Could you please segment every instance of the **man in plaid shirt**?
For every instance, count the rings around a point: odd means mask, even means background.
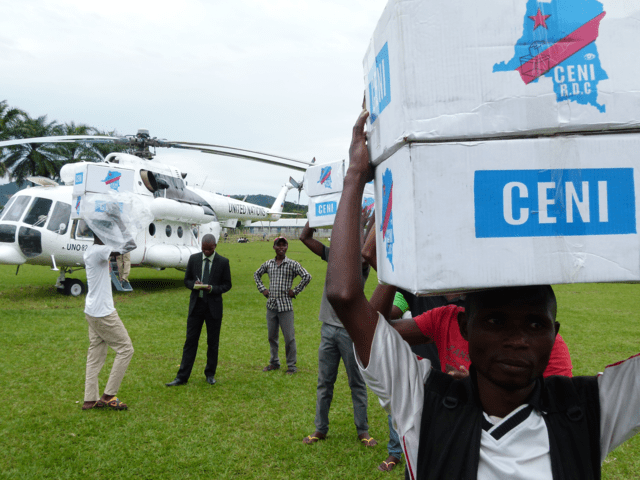
[[[276,257],[262,264],[254,274],[254,278],[259,291],[268,299],[266,316],[268,329],[268,337],[270,345],[270,363],[262,370],[266,372],[281,368],[278,353],[278,325],[281,329],[284,337],[287,364],[288,368],[286,374],[293,375],[296,371],[297,351],[295,339],[293,306],[291,300],[307,286],[311,279],[311,275],[297,262],[286,257],[286,252],[288,248],[288,241],[283,237],[279,237],[274,240],[273,247],[276,253]],[[269,289],[265,287],[261,279],[266,272],[269,277]],[[301,276],[301,281],[295,288],[291,289],[293,281],[296,276]]]

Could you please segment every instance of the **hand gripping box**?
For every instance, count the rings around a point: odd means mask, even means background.
[[[304,182],[305,191],[309,197],[313,197],[341,192],[343,188],[343,181],[345,173],[344,166],[344,160],[341,161],[318,165],[313,166],[307,169],[305,173]]]
[[[640,61],[640,3],[614,0],[487,0],[480,2],[465,0],[431,1],[409,0],[390,0],[379,21],[364,60],[367,109],[370,113],[368,129],[372,162],[378,164],[407,142],[529,136],[553,133],[638,128],[640,124]]]
[[[640,281],[640,238],[637,231],[639,204],[638,187],[640,176],[640,138],[639,134],[579,135],[491,141],[407,144],[375,169],[376,220],[378,255],[378,275],[382,281],[419,294],[514,285]]]

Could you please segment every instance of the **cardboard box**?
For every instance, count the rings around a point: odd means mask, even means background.
[[[304,182],[305,191],[309,197],[324,195],[341,192],[343,188],[343,180],[345,175],[344,160],[318,165],[310,167],[305,173]]]
[[[75,172],[73,192],[74,197],[88,193],[104,193],[133,192],[134,186],[135,171],[132,169],[127,169],[111,164],[95,164],[85,163],[78,166]]]
[[[466,0],[431,2],[415,0],[390,0],[379,21],[364,60],[367,107],[371,113],[368,127],[371,158],[376,165],[410,141],[433,141],[504,137],[534,136],[560,132],[597,131],[640,127],[640,63],[634,59],[640,58],[640,3],[615,0],[513,0],[473,2]]]
[[[125,212],[129,215],[130,209],[130,205],[122,201],[123,200],[114,195],[110,195],[91,193],[80,195],[74,195],[72,198],[72,202],[71,219],[85,218],[105,213],[107,211],[109,204],[116,204],[121,213]]]
[[[407,144],[376,168],[375,191],[379,278],[384,282],[421,294],[513,285],[640,281],[640,239],[637,231],[639,204],[638,186],[640,179],[640,134],[604,134],[469,142]]]
[[[310,227],[314,228],[327,227],[331,227],[334,222],[341,196],[341,192],[326,195],[311,197],[309,199],[308,218]],[[362,202],[362,209],[367,211],[369,215],[375,210],[374,199],[374,190],[373,181],[365,186]]]

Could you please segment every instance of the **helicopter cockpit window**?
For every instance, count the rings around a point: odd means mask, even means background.
[[[16,232],[16,225],[0,225],[0,243],[11,243],[15,242]]]
[[[1,220],[8,221],[19,221],[27,206],[31,198],[27,196],[21,196],[17,197],[11,197],[16,199],[8,210],[6,214]]]
[[[3,209],[3,210],[0,211],[0,219],[1,221],[3,217],[8,211],[16,197],[11,197],[6,204]]]
[[[51,218],[47,227],[48,230],[55,232],[61,235],[66,233],[69,225],[71,209],[71,205],[63,202],[57,202],[55,206],[51,215]]]
[[[93,233],[87,225],[83,219],[79,219],[77,225],[75,236],[76,239],[93,239]]]
[[[43,227],[48,217],[49,211],[53,203],[51,199],[40,198],[38,197],[33,202],[29,211],[24,220],[24,223],[31,225],[35,227]]]

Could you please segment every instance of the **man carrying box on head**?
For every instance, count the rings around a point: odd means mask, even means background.
[[[254,274],[254,278],[257,288],[267,299],[267,315],[268,337],[270,345],[270,363],[262,370],[266,372],[279,369],[280,365],[278,354],[278,338],[279,334],[278,327],[282,330],[285,342],[286,359],[288,368],[285,374],[292,375],[296,373],[297,353],[295,339],[293,306],[292,301],[308,284],[311,280],[311,275],[297,262],[286,257],[289,242],[283,237],[277,237],[274,241],[273,247],[276,253],[276,257],[262,264]],[[261,279],[266,272],[269,277],[269,289],[265,287]],[[292,282],[297,275],[301,277],[300,283],[292,290]]]
[[[468,343],[471,362],[470,375],[461,380],[432,369],[428,359],[418,360],[407,344],[366,299],[356,284],[359,273],[357,265],[361,255],[358,223],[359,199],[365,184],[373,175],[368,154],[364,126],[369,113],[365,109],[353,129],[349,168],[333,230],[334,242],[327,272],[327,297],[351,336],[365,380],[392,416],[402,441],[410,476],[415,479],[489,479],[508,478],[531,479],[600,478],[601,463],[608,453],[640,430],[640,355],[606,368],[598,377],[541,377],[547,366],[557,331],[555,296],[550,286],[499,288],[468,294],[465,311],[458,317],[461,334]]]
[[[85,394],[82,409],[87,410],[95,408],[110,408],[116,410],[125,410],[129,407],[117,398],[117,393],[134,352],[133,346],[127,331],[114,306],[109,268],[109,261],[114,248],[104,244],[95,228],[93,232],[94,243],[88,247],[83,256],[86,270],[88,291],[85,301],[85,315],[88,325],[90,345],[88,350],[86,366]],[[117,226],[122,235],[124,243],[117,253],[127,253],[137,248],[133,238],[126,228],[115,203],[107,204],[105,215],[109,220],[100,222],[103,231],[113,230],[113,225]],[[99,386],[98,377],[106,359],[109,346],[116,351],[116,356],[103,394],[99,399]]]

